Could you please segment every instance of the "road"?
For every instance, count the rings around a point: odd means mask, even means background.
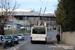
[[[30,35],[32,34],[28,33],[30,34],[24,34],[25,38],[25,40],[24,41],[20,41],[18,45],[16,43],[15,46],[10,47],[10,46],[3,50],[55,50],[53,49],[58,50],[62,50],[62,48],[53,47],[56,46],[51,42],[49,41],[51,38],[47,40],[47,43],[45,44],[37,43],[31,44],[30,39]],[[58,33],[57,31],[48,31],[47,34],[47,38],[48,38]]]
[[[46,44],[38,43],[31,44],[32,43],[30,41],[26,43],[20,47],[15,50],[64,50],[61,48],[56,48],[54,44],[52,42],[48,41],[47,42]],[[58,33],[57,31],[48,31],[47,34],[47,38],[49,38],[49,37],[54,35]],[[55,47],[55,48],[54,49],[54,47]]]

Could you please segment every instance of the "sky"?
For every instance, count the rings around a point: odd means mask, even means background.
[[[57,9],[58,1],[59,0],[16,0],[16,1],[18,5],[19,4],[21,5],[16,9],[23,10],[33,10],[37,12],[39,12],[41,7],[42,7],[41,13],[42,12],[43,14],[46,6],[46,11],[44,12],[51,12],[55,13],[53,12]],[[48,2],[47,3],[47,1],[48,1]],[[15,1],[15,0],[14,0],[14,1]]]
[[[20,4],[19,8],[18,9],[28,10],[32,10],[33,9],[35,11],[39,12],[40,11],[40,7],[42,7],[41,13],[42,12],[43,13],[45,9],[46,6],[46,11],[44,12],[53,12],[57,9],[58,1],[59,0],[17,0],[17,3]],[[47,3],[47,1],[48,1],[48,2]],[[42,2],[43,2],[43,3],[42,4]]]

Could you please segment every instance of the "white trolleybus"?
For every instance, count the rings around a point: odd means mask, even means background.
[[[43,26],[33,26],[31,29],[31,43],[36,42],[37,41],[38,43],[38,41],[41,42],[42,42],[46,43],[47,39],[47,27]]]

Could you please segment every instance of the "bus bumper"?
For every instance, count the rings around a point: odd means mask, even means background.
[[[48,40],[43,41],[37,40],[31,40],[31,43],[36,42],[41,42],[46,43],[47,41]]]

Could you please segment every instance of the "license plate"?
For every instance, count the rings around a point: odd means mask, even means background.
[[[35,39],[37,38],[32,38]]]

